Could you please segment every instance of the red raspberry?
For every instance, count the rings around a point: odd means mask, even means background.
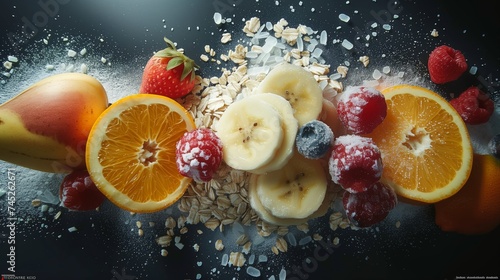
[[[465,58],[463,54],[459,51],[452,48],[448,46],[443,45],[434,49],[430,54],[428,61],[428,68],[431,80],[437,84],[442,84],[453,81],[459,78],[467,69],[467,63]]]
[[[179,172],[184,176],[192,178],[198,181],[210,181],[213,175],[220,165],[222,160],[222,143],[216,134],[212,130],[205,128],[200,128],[190,132],[186,132],[176,145],[176,162]]]
[[[82,211],[94,210],[102,204],[105,199],[105,197],[96,186],[92,180],[87,170],[77,170],[65,176],[59,190],[59,197],[63,206],[71,210]]]
[[[487,122],[493,113],[494,109],[494,103],[492,99],[478,88],[473,86],[466,90],[458,97],[450,100],[450,104],[454,107],[461,116],[465,123],[473,125],[485,123]]]
[[[364,134],[371,133],[385,118],[387,114],[387,105],[384,96],[376,89],[369,87],[359,86],[361,87],[348,87],[338,100],[337,109],[338,115],[342,123],[349,133],[358,134]]]
[[[380,150],[372,140],[373,139],[354,135],[346,135],[336,138],[333,150],[329,160],[329,171],[333,181],[341,186],[349,192],[355,193],[365,191],[380,179],[383,167],[382,163]]]
[[[377,182],[366,191],[358,193],[354,193],[344,192],[343,199],[343,205],[349,220],[355,225],[359,227],[368,227],[378,223],[385,219],[390,211],[397,205],[397,197],[393,189],[379,182]]]

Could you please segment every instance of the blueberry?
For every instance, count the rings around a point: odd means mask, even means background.
[[[296,137],[296,146],[299,153],[305,157],[311,159],[317,159],[322,157],[326,155],[330,149],[333,143],[334,135],[332,131],[329,126],[322,122],[317,120],[313,120],[303,125],[300,129]]]
[[[497,134],[491,139],[488,145],[489,150],[492,155],[500,159],[500,134]]]

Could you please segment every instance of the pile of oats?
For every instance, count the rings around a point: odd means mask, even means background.
[[[285,62],[301,66],[312,73],[326,96],[333,97],[342,92],[344,87],[341,80],[346,78],[348,67],[340,65],[334,73],[330,73],[330,65],[326,64],[320,53],[319,34],[306,26],[290,27],[285,18],[273,25],[268,22],[262,26],[259,18],[253,17],[245,23],[243,30],[250,43],[238,43],[226,54],[219,55],[208,45],[203,48],[205,52],[200,58],[207,63],[214,63],[221,67],[220,75],[207,78],[197,76],[197,82],[192,94],[178,100],[193,116],[197,127],[216,129],[216,125],[226,108],[235,101],[248,95],[255,89],[274,65]],[[287,253],[290,240],[289,227],[272,225],[262,220],[250,206],[247,189],[249,177],[247,172],[233,169],[223,163],[212,180],[208,182],[192,182],[187,191],[177,204],[180,211],[185,214],[180,216],[177,222],[179,233],[185,232],[185,224],[204,224],[207,229],[224,231],[226,227],[233,225],[248,226],[255,226],[259,236],[267,238],[275,238],[275,244],[268,249],[274,254]],[[234,242],[242,251],[229,253],[228,263],[238,267],[244,265],[246,261],[244,254],[248,254],[252,246],[252,237],[242,234]],[[165,249],[175,238],[176,221],[172,217],[168,217],[165,223],[167,234],[157,238],[157,243],[163,248],[162,255],[166,253]],[[334,230],[352,227],[345,216],[337,211],[330,215],[330,228]],[[340,188],[332,184],[330,196],[333,203],[340,193]],[[316,232],[308,238],[299,240],[300,244],[322,239]],[[305,233],[309,233],[309,225],[305,224],[297,225],[296,229]],[[225,32],[222,37],[222,44],[231,43],[231,35]],[[214,247],[220,252],[226,247],[221,240],[217,240]]]

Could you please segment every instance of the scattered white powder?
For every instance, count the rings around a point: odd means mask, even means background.
[[[0,96],[0,100],[4,101],[7,96],[11,96],[18,91],[18,89],[29,85],[40,78],[60,72],[75,71],[87,72],[102,81],[109,94],[111,102],[125,95],[135,92],[136,86],[140,80],[140,70],[134,69],[121,65],[112,68],[112,71],[107,70],[103,65],[99,65],[94,62],[99,61],[105,65],[109,60],[103,57],[87,57],[84,63],[78,60],[75,64],[71,64],[62,57],[56,57],[52,55],[50,59],[40,60],[42,63],[34,70],[28,70],[26,65],[19,69],[20,70],[19,77],[14,76],[13,82],[19,82],[19,87],[6,87],[5,95]],[[248,70],[256,75],[259,73],[267,73],[271,67],[265,64],[282,55],[273,51],[281,50],[279,43],[270,39],[270,45],[266,47],[269,55],[266,61],[262,55],[260,62],[263,64]],[[297,242],[294,234],[288,233],[285,237],[290,246],[306,245],[314,240],[309,236],[303,237]],[[318,48],[310,46],[315,44],[306,44],[300,36],[297,42],[297,46],[302,50],[308,47],[312,49],[312,56],[316,58],[321,58],[322,50]],[[26,182],[34,183],[47,180],[46,175],[31,171],[26,171],[23,176],[35,175]],[[253,240],[253,245],[262,245],[263,248],[269,248],[270,245],[269,238],[264,238],[256,234]],[[260,270],[255,267],[247,266],[247,273],[251,276],[260,275]],[[215,24],[219,25],[225,22],[220,13],[214,13],[214,20]],[[343,40],[341,46],[348,50],[352,50],[355,46],[347,40]],[[239,225],[233,226],[234,235],[240,234],[247,229]],[[327,36],[324,30],[319,37],[319,44],[326,45]],[[228,265],[229,258],[228,254],[223,254],[220,265],[224,266]],[[279,274],[279,280],[286,280],[286,268],[282,268]],[[259,255],[258,262],[267,262],[268,259],[266,250],[264,254]],[[180,250],[184,246],[180,241],[180,237],[175,237],[175,246]],[[379,70],[373,71],[373,78],[377,80],[383,77]],[[45,46],[49,46],[55,37],[50,40],[48,38],[41,41]],[[263,27],[268,31],[272,31],[272,23],[268,22]],[[11,62],[10,67],[13,67],[12,63],[18,63],[18,59],[14,59],[9,56],[8,62]],[[77,59],[81,59],[74,53],[68,52],[68,57]],[[80,56],[88,55],[86,47],[80,51]],[[71,42],[71,35],[61,39],[65,42]],[[381,27],[385,30],[392,30],[391,26],[387,24]],[[400,71],[396,76],[402,79],[405,72]],[[470,72],[476,73],[478,67],[471,67]],[[308,27],[308,35],[314,34],[314,30]],[[260,36],[265,39],[271,34],[262,33]],[[333,44],[340,43],[341,39],[332,39]],[[52,177],[54,182],[60,182],[60,177]],[[129,220],[130,218],[128,213],[124,213],[124,219]],[[71,232],[77,231],[76,227],[72,227],[67,230]],[[371,28],[378,28],[378,23],[372,23]],[[340,79],[335,73],[330,76],[331,78]],[[44,206],[45,212],[49,212],[50,207]],[[163,214],[172,213],[173,209],[169,209]],[[347,22],[351,19],[348,17],[341,21]],[[202,274],[197,274],[195,278],[200,279]],[[375,31],[371,35],[374,37],[378,35]],[[258,58],[253,53],[250,58]],[[104,43],[104,38],[100,38],[99,41]],[[303,5],[303,1],[299,1],[299,6]],[[311,12],[315,12],[315,8],[311,8]],[[94,50],[90,53],[99,53]],[[368,81],[377,84],[377,81]],[[74,67],[79,64],[81,68]],[[382,73],[387,74],[382,68]],[[108,54],[102,54],[109,58]],[[175,31],[172,27],[170,31]],[[279,4],[278,0],[275,4]],[[394,18],[398,18],[395,14]],[[271,276],[273,280],[275,276]]]

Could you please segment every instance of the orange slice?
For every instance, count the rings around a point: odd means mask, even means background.
[[[459,192],[451,197],[435,204],[435,223],[444,231],[450,231],[465,234],[482,234],[490,232],[500,225],[500,189],[498,184],[500,181],[500,161],[490,155],[483,155],[475,154],[471,174],[467,182]]]
[[[394,188],[398,195],[416,201],[431,203],[439,201],[451,196],[460,190],[467,180],[471,171],[473,152],[467,128],[462,119],[449,102],[435,92],[421,87],[409,85],[398,85],[382,90],[388,106],[387,118],[372,133],[367,136],[372,138],[381,150],[384,168],[381,180]]]
[[[172,99],[156,95],[136,94],[121,99],[107,108],[96,121],[89,135],[86,148],[86,158],[87,168],[92,179],[98,188],[115,204],[121,208],[130,211],[139,213],[152,212],[166,208],[176,202],[186,190],[192,179],[182,176],[177,170],[175,159],[175,145],[185,132],[195,129],[195,124],[193,118],[182,106]]]

